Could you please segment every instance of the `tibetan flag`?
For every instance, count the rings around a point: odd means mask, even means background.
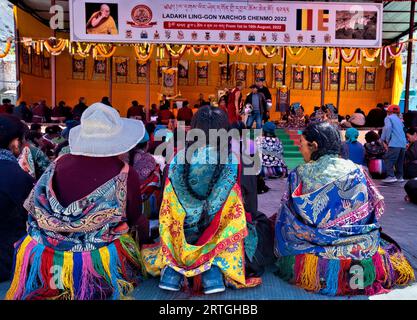
[[[328,31],[328,25],[327,25],[329,21],[329,10],[319,10],[318,13],[318,31]]]
[[[300,31],[311,31],[313,28],[313,9],[297,9],[296,24],[296,29]]]

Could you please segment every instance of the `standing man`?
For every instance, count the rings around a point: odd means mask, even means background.
[[[272,107],[272,96],[269,90],[266,86],[264,86],[265,79],[263,78],[259,78],[258,80],[257,78],[256,84],[258,88],[258,92],[263,94],[265,97],[267,104],[270,103]],[[264,122],[267,122],[269,119],[269,112],[268,108],[265,108],[264,112],[262,115]]]
[[[228,96],[227,105],[227,111],[230,125],[231,124],[232,124],[239,121],[240,119],[239,115],[239,111],[242,101],[242,82],[238,81],[237,80],[235,88],[233,88],[230,92]]]
[[[79,103],[76,105],[74,107],[72,113],[73,111],[73,119],[79,121],[80,121],[82,115],[85,110],[87,109],[86,100],[84,97],[80,97],[79,99]]]
[[[253,85],[249,87],[252,91],[247,97],[245,101],[245,104],[251,104],[253,109],[251,114],[249,114],[246,125],[249,130],[252,126],[254,121],[256,122],[256,129],[261,129],[262,127],[262,116],[264,113],[266,109],[266,100],[264,94],[259,92],[258,90],[258,86],[257,85]]]
[[[385,155],[385,163],[387,171],[387,178],[381,181],[386,183],[403,182],[403,169],[407,142],[404,130],[404,125],[399,117],[400,113],[400,107],[396,105],[392,105],[388,107],[387,113],[388,115],[385,119],[384,123],[385,123],[382,134],[381,139],[385,144],[387,151]],[[394,166],[396,171],[394,174]]]

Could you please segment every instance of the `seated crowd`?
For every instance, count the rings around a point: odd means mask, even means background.
[[[72,110],[63,102],[51,111],[43,100],[30,108],[23,102],[0,115],[0,209],[4,214],[0,227],[0,281],[11,281],[6,299],[119,299],[127,296],[148,276],[160,277],[159,287],[164,290],[211,294],[231,288],[259,287],[266,267],[274,263],[281,278],[307,290],[327,295],[370,295],[383,293],[397,285],[406,285],[414,280],[414,272],[397,243],[382,231],[379,220],[384,211],[383,198],[370,176],[393,182],[417,177],[417,128],[411,127],[401,137],[398,106],[391,106],[382,122],[382,133],[368,132],[365,146],[358,141],[358,129],[349,128],[343,143],[339,128],[333,124],[340,121],[336,109],[329,106],[319,109],[305,122],[303,106],[294,106],[286,116],[291,126],[303,125],[300,150],[305,162],[289,173],[283,157],[283,146],[276,134],[277,125],[263,118],[262,135],[256,138],[243,121],[231,122],[225,109],[208,104],[202,96],[194,111],[186,100],[175,115],[165,96],[158,107],[153,104],[148,116],[138,101],[133,101],[126,118],[122,118],[106,97],[88,107],[83,97]],[[288,182],[281,206],[277,198],[277,214],[271,219],[258,210],[258,193],[263,192],[264,179],[286,178]],[[182,143],[178,137],[182,131],[199,130],[205,138]],[[210,139],[211,129],[230,133],[239,131],[239,139],[232,135],[227,139]],[[415,179],[406,184],[408,200],[417,202]],[[351,283],[354,268],[363,270],[362,281]],[[55,121],[42,132],[40,122]],[[259,168],[254,164],[242,159],[259,159]]]

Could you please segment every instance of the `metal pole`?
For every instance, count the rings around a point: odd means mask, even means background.
[[[322,63],[321,83],[321,100],[320,105],[323,106],[325,102],[325,86],[326,68],[326,48],[323,48]]]
[[[109,82],[109,94],[108,94],[110,102],[114,107],[114,104],[112,100],[112,93],[113,75],[113,60],[111,56],[109,59],[109,65],[110,63],[109,70],[110,75]]]
[[[283,50],[284,59],[283,66],[283,86],[287,85],[286,84],[286,70],[287,60],[286,47],[284,47]]]
[[[146,64],[146,119],[148,123],[150,120],[150,61],[148,60]]]
[[[15,51],[16,71],[16,84],[19,84],[17,85],[16,86],[16,102],[20,100],[21,93],[20,78],[20,41],[19,43],[20,38],[19,31],[17,23],[17,6],[14,6],[14,23],[15,37],[14,41],[15,45]]]
[[[339,60],[339,64],[338,81],[337,98],[336,109],[337,107],[337,112],[339,113],[340,98],[341,84],[341,82],[342,66],[343,62],[342,55],[340,54]]]
[[[56,107],[56,56],[51,54],[51,100],[51,107],[54,108]],[[54,28],[52,31],[52,37],[56,38],[56,31]],[[55,4],[55,0],[51,0],[51,6],[54,6]]]
[[[227,69],[226,78],[226,83],[228,83],[230,78],[230,72],[229,68],[230,62],[230,56],[228,52],[227,53],[227,63],[226,61],[227,67],[226,65]]]
[[[405,105],[404,112],[408,112],[409,108],[409,96],[410,92],[411,70],[412,58],[413,42],[411,41],[413,38],[414,27],[415,5],[415,1],[411,1],[410,17],[409,32],[409,40],[408,44],[407,63],[406,76],[405,97]]]

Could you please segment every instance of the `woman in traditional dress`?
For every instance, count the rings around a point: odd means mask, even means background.
[[[140,213],[139,179],[137,173],[117,157],[133,148],[144,136],[144,127],[142,122],[130,119],[121,119],[117,111],[100,103],[95,103],[82,114],[81,124],[70,131],[69,141],[71,153],[63,156],[52,163],[37,183],[25,203],[28,214],[28,234],[16,244],[14,277],[6,296],[7,299],[73,299],[77,300],[98,299],[118,299],[128,294],[140,278],[141,265],[138,247],[128,233],[131,226],[141,226],[142,235],[141,241],[146,242],[148,234],[147,220]]]
[[[339,158],[341,139],[337,128],[326,122],[311,124],[305,129],[301,138],[301,152],[306,162],[290,173],[288,180],[288,190],[283,199],[283,204],[276,221],[276,253],[278,257],[278,274],[284,279],[307,290],[328,295],[349,295],[362,294],[369,295],[383,293],[395,285],[405,285],[414,279],[414,271],[395,242],[382,233],[378,220],[384,212],[383,198],[374,184],[362,168],[351,161]]]
[[[227,130],[229,126],[227,114],[217,107],[204,106],[200,108],[192,120],[191,127],[203,133],[206,140],[194,143],[179,151],[170,164],[160,211],[160,244],[142,247],[143,260],[147,270],[153,276],[161,275],[160,288],[177,292],[186,280],[192,278],[194,290],[199,291],[201,283],[205,294],[220,292],[225,290],[224,282],[238,288],[255,286],[261,283],[260,278],[247,278],[245,271],[245,255],[250,258],[254,256],[257,246],[256,230],[250,222],[251,218],[245,211],[241,195],[238,160],[230,150],[228,141],[222,143],[209,141],[210,129]],[[219,161],[223,157],[225,163]]]
[[[276,131],[276,125],[272,122],[268,122],[263,125],[263,135],[259,142],[259,147],[261,152],[262,160],[262,164],[261,177],[272,178],[287,177],[287,168],[283,159],[283,146],[280,140],[276,136],[275,129]]]

